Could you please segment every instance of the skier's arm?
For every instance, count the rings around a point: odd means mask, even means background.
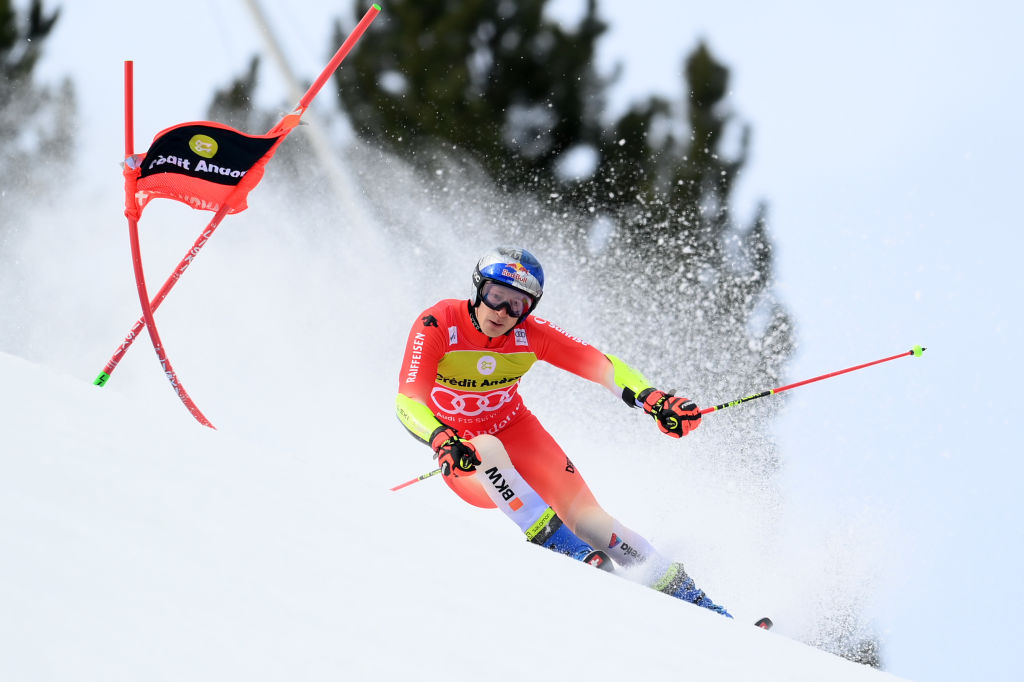
[[[395,404],[397,417],[404,427],[417,439],[429,444],[431,440],[431,435],[439,428],[443,428],[442,424],[434,415],[427,405],[400,392],[396,398]]]
[[[440,422],[429,406],[429,395],[435,379],[438,365],[445,352],[444,338],[437,322],[434,309],[428,309],[413,326],[408,338],[399,381],[399,389],[395,403],[397,417],[404,427],[415,437],[430,446],[444,476],[457,476],[472,474],[481,461],[476,449],[472,443],[461,438],[455,429]]]
[[[566,371],[602,385],[631,407],[640,407],[643,403],[635,401],[637,396],[651,385],[643,375],[616,356],[603,353],[593,346],[581,340],[545,321],[538,328],[541,338],[538,348],[538,358]]]
[[[620,389],[622,398],[630,407],[640,407],[655,419],[661,431],[672,437],[678,438],[687,434],[700,425],[701,415],[695,403],[687,398],[683,398],[655,389],[639,371],[631,367],[614,355],[606,355],[613,367],[613,382]]]
[[[438,310],[434,307],[424,311],[413,325],[409,333],[398,380],[398,392],[395,403],[396,415],[404,427],[417,439],[429,444],[433,433],[443,426],[428,406],[430,393],[435,379],[438,365],[445,351],[444,339],[437,323]]]
[[[631,407],[640,407],[654,418],[662,432],[676,438],[686,435],[700,424],[701,416],[700,411],[692,401],[653,388],[642,374],[615,356],[602,354],[599,350],[544,321],[538,328],[544,336],[539,347],[538,358],[560,368],[601,384],[620,397]]]
[[[396,414],[403,425],[415,437],[431,446],[444,476],[457,476],[471,474],[482,461],[473,443],[462,439],[456,430],[441,423],[433,414],[427,405],[401,393],[396,397]]]
[[[643,404],[637,401],[637,396],[643,391],[652,387],[646,378],[638,371],[614,355],[605,354],[612,367],[611,380],[614,386],[613,391],[617,390],[625,403],[631,407],[638,407]]]
[[[602,385],[617,396],[622,396],[623,387],[618,382],[619,368],[613,364],[612,356],[607,356],[593,346],[546,320],[533,319],[529,332],[538,359],[583,378]],[[632,370],[619,361],[622,367]]]

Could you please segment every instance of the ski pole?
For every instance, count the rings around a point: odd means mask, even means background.
[[[742,402],[749,402],[760,397],[764,397],[802,386],[850,372],[855,372],[871,366],[886,363],[890,360],[909,355],[919,357],[928,349],[922,346],[915,346],[908,351],[889,357],[885,357],[852,367],[801,381],[733,400],[719,404],[713,408],[706,408],[700,411],[700,415],[706,415],[733,407]],[[440,473],[441,469],[434,469],[413,479],[392,487],[392,491],[398,491],[402,488]]]
[[[389,489],[392,491],[396,491],[398,490],[435,475],[441,473],[441,469],[438,468],[429,472],[422,474],[416,478],[410,480]]]
[[[700,410],[701,415],[707,414],[763,397],[777,394],[790,389],[858,370],[874,365],[904,357],[911,356],[920,357],[927,348],[917,345],[908,351],[889,357],[876,360],[808,379],[772,389],[725,403]]]

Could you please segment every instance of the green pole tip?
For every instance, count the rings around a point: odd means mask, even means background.
[[[372,8],[379,12],[381,11],[381,7],[379,4],[375,3],[372,6]]]
[[[110,376],[107,372],[101,372],[94,381],[93,384],[101,387],[105,385]]]
[[[919,345],[915,345],[912,350],[914,357],[921,357],[926,348]]]

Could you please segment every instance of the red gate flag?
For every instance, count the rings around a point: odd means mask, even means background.
[[[174,390],[190,412],[203,425],[214,428],[190,398],[173,369],[157,330],[153,314],[227,214],[247,209],[247,195],[262,178],[266,164],[284,139],[297,125],[315,97],[380,11],[380,6],[375,4],[366,13],[292,111],[265,135],[247,135],[220,123],[204,121],[179,124],[158,133],[146,154],[134,154],[133,62],[125,61],[125,159],[123,169],[125,185],[125,212],[128,222],[136,286],[143,314],[93,383],[102,387],[145,325],[159,361]],[[149,297],[142,264],[138,225],[143,209],[153,198],[166,198],[182,202],[197,209],[214,211],[215,215],[153,299]]]
[[[125,169],[126,182],[135,181],[135,189],[127,198],[126,210],[137,220],[148,202],[155,198],[166,198],[179,201],[201,210],[219,211],[225,202],[229,202],[226,213],[237,213],[247,208],[246,197],[261,179],[266,165],[276,148],[276,143],[285,135],[248,135],[220,123],[204,121],[179,124],[158,133],[146,154],[132,156]]]

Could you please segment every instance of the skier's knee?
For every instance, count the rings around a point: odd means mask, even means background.
[[[495,466],[499,469],[510,468],[511,462],[508,453],[500,440],[493,436],[488,434],[481,434],[469,440],[476,448],[482,463],[478,468],[485,470]]]

